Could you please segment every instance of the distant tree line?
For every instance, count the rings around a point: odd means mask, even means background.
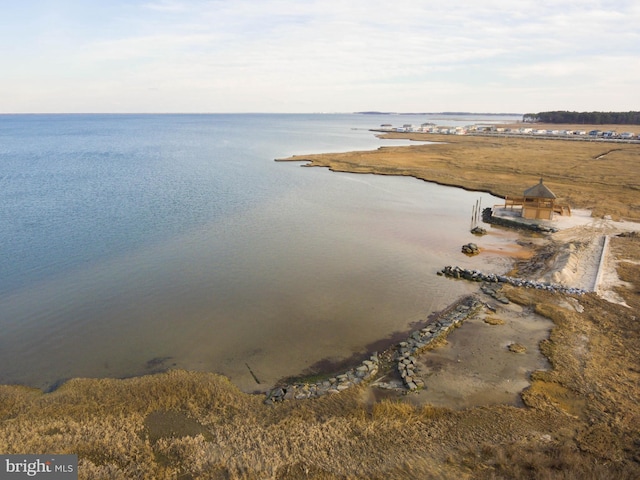
[[[547,111],[549,112],[531,113],[523,114],[523,122],[535,122],[561,124],[632,124],[636,125],[640,124],[640,111],[618,112],[586,112],[564,111]]]

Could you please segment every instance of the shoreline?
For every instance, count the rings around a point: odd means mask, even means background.
[[[370,171],[366,170],[359,171],[343,169],[337,169],[331,165],[314,164],[314,160],[307,157],[318,155],[332,155],[330,154],[313,154],[309,155],[294,155],[290,157],[273,159],[277,162],[296,162],[303,163],[302,167],[326,167],[329,171],[359,175],[403,176],[409,176],[418,180],[446,187],[458,188],[468,192],[486,193],[499,198],[505,198],[505,196],[487,189],[470,188],[464,185],[453,182],[447,183],[436,180],[427,179],[416,175],[391,172],[385,172],[373,170]],[[381,147],[378,150],[366,151],[361,152],[375,152],[387,148],[399,148],[397,147]],[[356,151],[347,153],[358,153]]]
[[[545,281],[556,274],[570,281],[590,282],[592,273],[588,264],[595,238],[609,234],[608,249],[600,263],[604,269],[598,291],[579,296],[505,285],[501,292],[510,304],[489,295],[481,298],[496,308],[466,321],[464,327],[453,331],[441,348],[427,352],[416,362],[441,393],[428,388],[413,395],[375,397],[367,387],[357,386],[337,394],[303,401],[263,405],[263,395],[244,394],[226,378],[212,373],[176,370],[128,379],[71,379],[49,394],[25,387],[0,385],[0,447],[7,453],[42,451],[79,454],[79,468],[84,478],[170,478],[208,475],[223,478],[404,478],[408,476],[448,478],[524,478],[568,473],[571,477],[636,478],[640,473],[636,418],[640,418],[639,385],[640,327],[635,313],[640,309],[640,232],[640,226],[601,218],[606,212],[620,218],[640,218],[633,200],[628,211],[620,207],[626,198],[634,200],[638,190],[617,187],[622,193],[594,214],[583,224],[570,226],[550,235],[530,239],[535,256],[514,263],[517,276]],[[422,157],[413,146],[376,150],[379,161],[391,153],[397,162],[372,164],[372,153],[328,154],[318,165],[333,157],[340,168],[353,167],[356,173],[394,174],[441,178],[442,173],[428,171],[432,160],[453,178],[463,167],[479,178],[463,177],[458,182],[504,191],[509,184],[527,186],[541,175],[523,165],[503,169],[487,168],[485,155],[497,151],[487,145],[478,157],[446,155]],[[575,176],[576,158],[548,151],[540,166],[556,194],[578,195],[582,182],[592,189],[592,177]],[[614,179],[624,178],[633,187],[640,172],[626,168],[638,152],[626,151],[613,162],[588,162],[584,175],[600,176],[600,167],[615,168]],[[518,369],[514,361],[539,350],[548,364],[529,372]],[[483,388],[489,383],[493,389],[518,390],[519,408]],[[514,332],[515,324],[549,332],[540,343],[525,344],[532,331]],[[493,382],[477,382],[487,365],[497,372]],[[588,207],[602,197],[581,196],[572,206]],[[499,380],[516,374],[526,376],[529,386]],[[553,171],[550,165],[571,166],[564,174]],[[623,302],[606,301],[604,293],[619,295]],[[384,173],[360,171],[378,166]],[[576,183],[575,191],[566,185],[567,177]],[[464,404],[469,397],[481,407]]]
[[[346,152],[342,154],[327,154],[295,155],[291,157],[275,159],[280,162],[290,161],[295,162],[304,162],[302,166],[306,167],[321,166],[326,167],[331,171],[350,173],[388,175],[397,175],[410,176],[425,181],[445,186],[459,188],[469,191],[481,191],[503,199],[508,193],[503,190],[504,186],[497,184],[495,188],[486,188],[470,187],[464,181],[458,180],[444,182],[436,176],[431,177],[409,169],[390,168],[390,162],[355,162],[354,159],[374,159],[381,160],[383,156],[390,154],[401,155],[421,147],[417,146],[381,147],[374,151],[364,151]],[[431,134],[400,133],[376,135],[381,138],[398,138],[418,141],[436,137],[438,142],[460,137]],[[548,281],[554,278],[563,278],[561,272],[566,271],[566,265],[562,264],[552,268],[556,273],[550,274],[543,280]],[[584,292],[581,287],[584,283],[584,279],[578,288],[567,288],[571,292]],[[525,140],[540,141],[545,139],[538,138],[532,139],[524,137],[514,137],[518,140]],[[424,148],[420,152],[428,156],[428,148],[435,144],[431,144]],[[509,224],[506,228],[517,228],[517,222],[510,221],[513,225]],[[564,279],[573,280],[573,274],[564,274]],[[555,228],[543,227],[542,231],[554,232]],[[530,384],[526,381],[522,388],[523,391]],[[531,226],[525,223],[520,228],[528,228]],[[601,266],[604,262],[604,257],[599,257]],[[547,335],[551,332],[553,326],[549,325]],[[496,135],[487,135],[486,137],[495,139]],[[586,261],[586,255],[582,255],[582,263]],[[596,274],[601,275],[601,271],[598,267]],[[569,246],[574,244],[569,242]]]
[[[427,322],[421,322],[420,328],[415,330],[402,341],[387,348],[380,352],[370,352],[372,356],[343,372],[319,372],[311,378],[294,378],[290,381],[278,384],[267,392],[265,403],[269,405],[287,400],[300,400],[316,398],[329,394],[335,394],[358,385],[381,388],[403,393],[414,392],[425,387],[425,382],[419,372],[416,359],[420,354],[437,347],[456,328],[460,327],[464,321],[474,316],[483,305],[475,295],[466,295],[457,300],[442,311],[431,315]],[[391,382],[382,382],[382,379],[390,378]]]
[[[375,150],[322,154],[297,155],[274,160],[279,161],[303,162],[305,167],[322,166],[338,172],[408,176],[445,186],[457,187],[469,191],[485,192],[501,198],[520,195],[525,188],[543,177],[546,183],[559,197],[558,201],[580,208],[592,210],[595,217],[607,215],[636,222],[640,221],[640,172],[636,167],[640,159],[640,144],[621,144],[612,149],[610,145],[599,142],[576,142],[535,138],[429,134],[425,133],[387,133],[382,138],[432,142],[405,146],[381,147]]]
[[[367,174],[391,176],[407,176],[431,183],[447,187],[459,188],[466,191],[487,193],[500,198],[505,198],[497,190],[472,188],[460,181],[446,183],[436,180],[432,180],[416,174],[400,172],[379,170],[374,166],[367,166],[367,170],[353,169],[336,169],[334,165],[329,162],[325,165],[325,160],[335,157],[365,154],[382,154],[388,151],[405,150],[411,149],[413,145],[394,147],[380,147],[376,150],[354,151],[339,153],[325,153],[305,155],[294,155],[290,157],[273,159],[277,162],[304,162],[303,167],[325,166],[331,171],[358,174]],[[277,381],[275,385],[246,393],[253,395],[263,395],[282,383],[287,381],[296,382],[311,376],[320,375],[339,374],[340,369],[347,370],[354,366],[374,352],[361,352],[354,352],[350,357],[335,361],[329,358],[322,359],[298,374],[294,374]],[[409,133],[386,133],[382,135],[375,135],[381,138],[399,138],[420,141],[426,136],[452,137],[435,134]],[[431,313],[425,321],[425,325],[456,306],[464,299],[465,294],[439,311]],[[163,374],[172,371],[172,366],[139,375],[124,377],[102,377],[114,380],[123,380]],[[384,337],[377,340],[372,344],[390,345],[384,349],[389,351],[395,347],[394,337]],[[55,382],[54,387],[42,392],[47,394],[55,391],[67,382],[76,378],[69,378]],[[33,388],[26,385],[15,384],[20,387]],[[396,332],[394,336],[401,337],[402,333]],[[251,374],[254,375],[251,368],[247,365]],[[512,256],[505,252],[504,256]],[[10,386],[14,384],[6,384]]]

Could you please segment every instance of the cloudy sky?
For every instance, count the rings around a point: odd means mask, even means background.
[[[0,113],[45,112],[347,112],[367,110],[409,112],[469,111],[526,113],[549,110],[608,111],[640,110],[640,0],[510,0],[399,0],[19,0],[0,0]]]

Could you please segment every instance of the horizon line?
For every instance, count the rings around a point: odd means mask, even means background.
[[[502,112],[481,112],[459,111],[423,112],[407,112],[377,111],[313,112],[284,112],[266,111],[244,112],[182,112],[178,111],[172,112],[110,112],[106,111],[66,112],[0,112],[0,116],[5,115],[257,115],[261,114],[268,115],[487,115],[520,116],[524,113]]]

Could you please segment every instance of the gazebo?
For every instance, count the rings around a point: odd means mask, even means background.
[[[522,196],[506,196],[504,209],[514,210],[514,207],[521,208],[521,215],[523,218],[537,220],[552,220],[554,213],[571,216],[571,210],[569,206],[556,203],[556,196],[544,183],[541,177],[539,183],[525,190]]]
[[[556,196],[544,183],[541,177],[539,183],[525,190],[523,194],[522,213],[522,218],[533,219],[538,219],[551,220],[553,217]]]

